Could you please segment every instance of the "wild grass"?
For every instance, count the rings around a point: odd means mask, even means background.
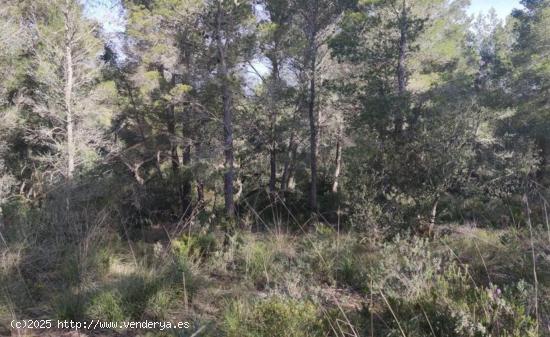
[[[175,319],[191,321],[195,329],[201,329],[197,336],[420,336],[451,336],[464,337],[495,336],[550,336],[550,274],[550,255],[546,228],[534,226],[532,234],[526,229],[481,229],[470,226],[448,226],[444,232],[431,239],[402,233],[386,241],[370,240],[367,233],[338,231],[326,226],[318,226],[316,230],[295,234],[283,231],[254,233],[237,231],[228,239],[218,232],[209,232],[198,228],[176,236],[165,242],[149,243],[119,239],[118,234],[105,232],[102,239],[85,247],[60,245],[48,262],[40,253],[45,247],[11,243],[2,248],[1,261],[2,291],[0,321],[5,329],[12,318],[30,317],[117,320],[162,320]],[[192,336],[192,331],[174,332],[170,335]]]

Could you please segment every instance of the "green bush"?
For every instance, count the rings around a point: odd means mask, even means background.
[[[198,262],[182,250],[174,250],[170,256],[168,256],[168,261],[158,261],[163,264],[155,276],[160,289],[168,289],[176,296],[183,294],[185,292],[186,297],[191,298],[193,294],[197,289],[198,283],[196,280],[194,271],[198,266]]]
[[[274,267],[274,252],[263,242],[254,242],[254,243],[247,245],[244,255],[244,265],[246,277],[251,280],[259,288],[263,288],[270,283],[272,274],[272,270]]]
[[[89,306],[87,310],[87,316],[91,318],[96,319],[107,321],[121,321],[125,319],[125,314],[124,314],[122,298],[117,290],[110,291],[100,292],[97,296],[93,297]]]
[[[81,320],[84,316],[85,312],[85,298],[81,295],[70,292],[65,292],[56,296],[53,301],[53,307],[54,315],[57,319],[64,320]]]
[[[310,302],[287,299],[276,297],[272,297],[267,299],[254,302],[236,301],[232,302],[225,311],[223,325],[224,332],[227,337],[306,337],[321,336],[322,323],[315,305]]]
[[[160,320],[166,320],[168,311],[173,304],[175,295],[171,289],[162,289],[157,291],[153,296],[149,298],[146,308],[145,312],[147,316]]]
[[[141,318],[147,307],[149,299],[157,292],[156,285],[144,276],[140,275],[131,275],[119,281],[117,287],[120,292],[122,304],[125,315],[131,319],[137,319]]]
[[[336,236],[336,233],[331,234],[326,226],[322,226],[314,235],[307,238],[303,241],[301,249],[304,251],[300,253],[304,263],[303,271],[308,277],[317,282],[360,289],[364,288],[365,275],[367,265],[364,260],[366,257],[365,249],[367,244],[359,243],[358,236],[353,234],[343,234]]]
[[[187,258],[203,259],[208,258],[218,249],[218,245],[216,237],[211,233],[205,233],[207,234],[184,235],[178,239],[172,241],[172,245],[174,250],[177,255]]]
[[[407,336],[417,337],[433,335],[440,336],[473,337],[505,336],[512,337],[533,337],[538,336],[535,319],[528,312],[528,293],[525,288],[525,284],[520,283],[513,287],[501,290],[495,286],[488,288],[474,286],[468,278],[460,275],[458,280],[451,280],[458,275],[455,271],[455,276],[443,275],[430,292],[413,301],[402,298],[392,298],[388,301]],[[399,336],[400,332],[393,315],[385,315],[392,323],[391,335]]]
[[[285,273],[289,273],[290,265],[294,259],[293,253],[293,249],[284,237],[274,237],[268,240],[264,238],[258,239],[251,236],[245,239],[243,244],[238,248],[235,260],[237,270],[244,274],[246,280],[250,281],[258,289],[262,289],[276,286],[282,282]]]

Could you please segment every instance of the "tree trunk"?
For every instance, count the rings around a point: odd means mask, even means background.
[[[315,79],[317,50],[316,43],[317,29],[316,24],[317,19],[316,6],[312,12],[309,40],[309,66],[310,68],[309,81],[308,114],[310,130],[310,175],[311,173],[309,203],[310,209],[314,212],[318,212],[317,193],[317,133],[318,133],[315,107],[316,91],[316,77]]]
[[[276,189],[276,172],[277,168],[276,167],[276,154],[275,149],[272,148],[270,151],[270,174],[269,189],[270,193],[275,193]]]
[[[399,45],[398,66],[397,70],[398,92],[401,99],[405,93],[406,87],[406,54],[408,46],[408,40],[407,36],[408,30],[408,21],[407,15],[406,0],[403,0],[402,6],[402,10],[400,20],[400,36]],[[402,130],[403,126],[403,116],[401,112],[401,106],[399,106],[396,112],[395,117],[395,130],[396,134],[400,134]]]
[[[204,205],[204,182],[200,179],[198,179],[196,188],[197,190],[197,204],[199,208],[202,208]]]
[[[179,171],[179,157],[177,149],[177,145],[175,142],[176,135],[175,130],[175,125],[176,123],[175,118],[174,105],[170,105],[167,118],[167,127],[170,139],[170,151],[171,165],[174,175],[177,175]]]
[[[315,80],[314,78],[310,80],[310,99],[308,111],[310,128],[310,170],[311,174],[310,189],[310,207],[313,211],[317,211],[317,127],[315,119],[314,103],[315,97]]]
[[[339,178],[341,170],[341,162],[342,152],[341,148],[342,132],[342,125],[340,122],[338,129],[337,141],[336,146],[336,153],[335,164],[334,179],[332,189],[333,194],[338,192]]]
[[[276,189],[276,173],[277,171],[276,154],[277,141],[276,136],[276,130],[277,110],[275,106],[275,102],[278,96],[277,95],[279,76],[279,72],[278,61],[274,56],[271,61],[272,65],[272,75],[270,87],[270,92],[269,96],[270,104],[270,127],[271,131],[270,148],[270,174],[269,189],[270,193],[274,193]]]
[[[182,178],[186,180],[184,180],[182,188],[183,189],[182,193],[184,197],[183,200],[183,206],[186,211],[187,212],[191,210],[191,201],[192,203],[191,192],[192,188],[191,183],[191,177],[187,174]],[[191,146],[188,141],[183,148],[182,159],[182,163],[186,170],[188,169],[191,162]]]
[[[405,92],[406,86],[406,53],[408,40],[407,37],[408,26],[407,17],[406,1],[403,0],[402,10],[400,24],[400,33],[398,67],[397,73],[398,81],[398,92],[401,96]]]
[[[233,197],[234,164],[233,143],[232,113],[230,85],[228,75],[227,63],[224,43],[221,35],[222,23],[224,19],[223,11],[221,5],[222,0],[218,0],[217,4],[218,10],[216,24],[216,37],[219,61],[218,68],[218,75],[221,80],[222,88],[223,116],[224,140],[224,153],[225,161],[224,165],[226,171],[224,175],[224,198],[226,215],[231,218],[235,216],[235,207]]]
[[[196,185],[196,191],[197,203],[196,203],[198,208],[201,209],[204,207],[204,181],[202,176],[200,173],[196,175],[195,181]],[[201,158],[201,153],[202,149],[200,141],[195,141],[193,144],[194,152],[197,159]]]
[[[184,147],[182,157],[183,155],[182,161],[183,165],[187,166],[188,165],[190,164],[191,160],[191,146],[190,144],[186,144]]]
[[[536,145],[537,145],[540,150],[540,162],[536,175],[537,179],[545,184],[544,180],[547,174],[548,159],[549,153],[549,149],[548,140],[544,137],[539,136],[535,140]]]
[[[438,197],[433,204],[430,216],[429,232],[430,236],[433,231],[435,225],[437,214],[437,210],[439,199]]]
[[[294,177],[296,166],[296,159],[297,155],[298,145],[297,143],[294,143],[291,151],[291,155],[290,164],[288,169],[288,173],[286,181],[286,189],[294,188],[294,184],[290,184],[295,182],[294,181]]]
[[[286,192],[289,187],[289,182],[291,178],[298,145],[298,143],[296,139],[297,137],[296,125],[299,123],[299,119],[301,118],[300,113],[302,110],[304,102],[303,100],[299,100],[298,103],[299,104],[295,110],[293,116],[293,123],[294,127],[292,128],[288,143],[287,149],[287,153],[284,164],[283,168],[283,172],[281,178],[281,190]]]
[[[67,134],[67,175],[68,179],[72,179],[74,174],[75,166],[74,119],[72,108],[73,78],[72,42],[72,35],[71,28],[69,24],[69,1],[67,1],[67,6],[64,11],[65,27],[65,59],[66,63],[65,78],[64,100],[66,112]]]
[[[284,164],[283,171],[281,178],[281,190],[286,191],[289,186],[289,181],[292,175],[293,163],[296,156],[297,144],[295,140],[295,132],[292,132],[289,139],[288,149],[287,153],[287,157]]]

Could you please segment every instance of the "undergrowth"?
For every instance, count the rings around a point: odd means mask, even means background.
[[[38,312],[44,317],[63,319],[139,320],[183,320],[192,322],[194,329],[201,329],[199,336],[299,336],[446,336],[469,337],[510,336],[548,336],[550,281],[548,274],[550,264],[545,233],[539,229],[532,238],[520,230],[485,230],[455,225],[448,234],[432,239],[403,234],[386,241],[374,241],[359,232],[340,233],[330,228],[322,228],[298,236],[286,233],[250,233],[238,231],[228,238],[217,232],[189,231],[166,242],[149,243],[119,240],[115,234],[87,247],[85,252],[81,246],[60,250],[54,259],[38,269],[29,258],[38,256],[31,246],[10,245],[2,254],[2,300],[1,321],[4,326],[15,317],[27,317]],[[192,335],[192,331],[182,332],[171,331],[170,335]],[[533,270],[532,251],[537,259]],[[57,285],[64,279],[63,288]],[[69,265],[60,262],[72,261]]]

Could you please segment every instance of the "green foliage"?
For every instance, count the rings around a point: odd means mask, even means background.
[[[248,241],[247,239],[241,249],[241,259],[239,266],[242,270],[246,278],[252,282],[257,289],[263,289],[270,286],[275,279],[280,276],[280,264],[278,260],[278,252],[272,243],[261,241]]]
[[[503,274],[508,278],[505,282],[494,277],[499,274],[492,268],[497,264],[501,266],[521,266],[524,262],[510,263],[511,256],[506,251],[506,247],[500,247],[498,252],[488,253],[488,249],[494,249],[490,243],[478,246],[477,254],[469,257],[466,249],[455,247],[461,241],[452,241],[457,237],[448,237],[449,242],[440,247],[425,240],[396,238],[393,243],[388,243],[377,252],[368,254],[362,263],[351,262],[350,257],[343,256],[341,273],[345,281],[351,275],[362,275],[364,295],[379,298],[381,307],[372,307],[384,322],[392,322],[384,327],[376,322],[374,326],[361,323],[361,318],[356,318],[359,326],[377,331],[383,330],[390,336],[402,335],[401,329],[409,336],[443,335],[452,336],[538,336],[536,320],[529,303],[533,296],[533,285],[511,275]],[[493,279],[503,285],[488,283],[485,277],[488,273],[493,274]],[[479,240],[484,243],[483,232],[479,232],[475,237],[465,241]],[[482,270],[474,268],[477,263],[485,265],[487,269]],[[498,255],[503,255],[508,262],[499,259]],[[471,261],[467,266],[462,261]],[[518,271],[518,276],[526,274]]]
[[[325,227],[320,227],[315,235],[305,239],[302,245],[300,254],[303,255],[304,271],[309,279],[314,279],[318,282],[360,290],[364,289],[367,281],[366,277],[365,260],[365,252],[368,248],[368,244],[364,244],[360,243],[361,237],[348,234],[335,233],[335,230],[330,230]],[[339,240],[334,240],[336,235]]]
[[[206,234],[188,235],[184,235],[177,239],[172,241],[172,246],[179,259],[208,259],[213,253],[217,251],[219,243],[213,233],[204,233]]]
[[[65,292],[65,293],[58,295],[53,302],[53,313],[57,319],[62,320],[73,320],[77,321],[80,320],[84,317],[85,311],[84,299],[81,295],[70,292],[69,293]]]
[[[223,328],[226,336],[231,337],[257,337],[261,336],[270,337],[280,337],[284,336],[295,337],[311,337],[319,335],[320,320],[318,314],[316,306],[311,303],[276,297],[250,303],[243,301],[235,301],[229,304],[224,314]]]
[[[493,285],[487,288],[474,286],[466,273],[456,266],[449,265],[441,275],[437,277],[433,286],[419,297],[413,300],[402,297],[390,297],[389,303],[402,325],[408,336],[424,336],[433,333],[437,335],[460,336],[490,336],[494,335],[505,336],[538,336],[536,321],[526,312],[528,303],[531,293],[525,289],[525,283],[521,282],[503,290]],[[399,333],[396,326],[392,335]]]
[[[87,309],[87,316],[96,319],[106,321],[123,321],[125,317],[124,311],[122,307],[123,305],[122,299],[120,295],[117,291],[104,291],[106,292],[101,292],[96,296],[91,299],[91,302]]]
[[[166,289],[162,289],[156,292],[148,301],[145,311],[145,315],[149,317],[154,317],[155,319],[159,319],[163,320],[168,318],[168,314],[170,309],[174,306],[174,302],[176,301],[175,296],[173,289],[168,288]]]
[[[548,106],[550,75],[549,49],[550,1],[528,0],[502,23],[494,12],[473,20],[467,16],[468,1],[386,0],[126,0],[117,2],[126,29],[118,35],[100,31],[86,0],[3,0],[0,13],[0,245],[0,326],[16,317],[119,320],[193,320],[206,336],[454,336],[458,337],[535,336],[548,334],[550,288],[549,211],[550,116]],[[316,208],[309,204],[312,181],[316,181]],[[189,330],[165,332],[161,335],[196,335]],[[234,215],[223,210],[226,201],[237,205]],[[234,190],[233,201],[221,197],[229,188]]]

